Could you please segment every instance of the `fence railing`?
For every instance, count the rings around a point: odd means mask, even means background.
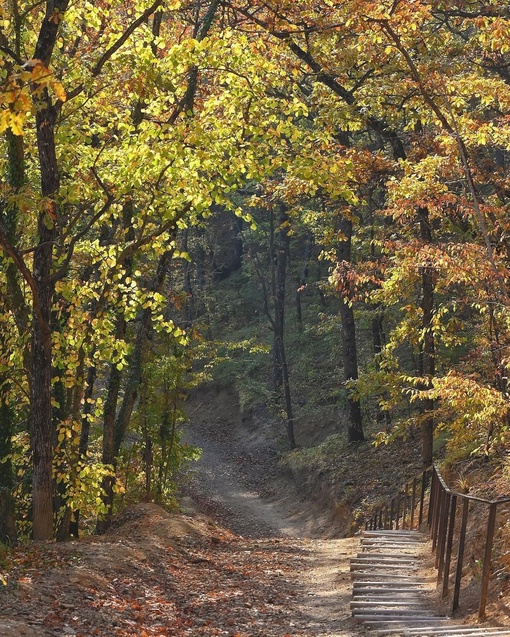
[[[435,565],[438,572],[437,580],[443,598],[449,594],[452,575],[454,576],[452,603],[452,612],[458,608],[466,547],[469,543],[467,539],[469,516],[482,506],[482,516],[487,515],[485,534],[482,543],[482,564],[479,606],[479,618],[484,619],[487,600],[487,593],[491,575],[492,556],[498,511],[505,514],[508,521],[510,511],[503,511],[504,505],[510,503],[510,497],[494,500],[486,499],[455,491],[448,487],[434,464],[405,485],[401,491],[387,504],[379,508],[366,522],[366,529],[420,529],[426,523],[429,529],[432,542],[432,549],[435,554]],[[456,563],[451,574],[452,562]],[[460,519],[457,514],[460,508]]]

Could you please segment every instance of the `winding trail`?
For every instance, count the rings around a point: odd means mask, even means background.
[[[272,487],[275,476],[276,456],[274,449],[237,432],[225,433],[224,428],[198,422],[193,423],[184,440],[203,449],[201,458],[190,473],[187,494],[201,510],[235,533],[253,541],[272,538],[280,545],[287,537],[290,548],[299,543],[300,555],[294,575],[299,593],[293,601],[293,607],[289,609],[289,616],[306,617],[306,623],[289,621],[288,635],[303,634],[312,637],[358,637],[366,634],[363,628],[352,620],[350,609],[351,587],[350,560],[360,542],[357,538],[337,539],[320,539],[313,537],[321,523],[320,519],[314,519],[294,489],[290,488],[283,494],[274,492]],[[269,625],[256,635],[272,636]]]
[[[220,431],[215,431],[203,425],[193,427],[186,433],[186,442],[199,447],[202,451],[200,459],[189,472],[189,482],[187,490],[193,500],[208,513],[217,518],[231,531],[242,536],[256,538],[281,537],[302,537],[304,529],[299,517],[298,503],[268,497],[269,482],[274,475],[275,469],[274,451],[268,446],[253,449],[244,446],[241,436],[232,435],[227,437]]]

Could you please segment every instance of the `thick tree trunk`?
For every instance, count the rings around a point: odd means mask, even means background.
[[[13,431],[13,412],[6,400],[0,399],[0,458],[5,459],[0,465],[0,542],[10,546],[16,544],[17,539],[15,517],[14,499],[12,494],[13,480],[12,463],[9,458],[12,448],[11,440]]]
[[[4,460],[0,465],[0,541],[9,545],[15,545],[17,540],[14,503],[12,492],[14,484],[12,462],[9,457],[12,450],[12,437],[14,433],[14,410],[10,404],[9,392],[11,380],[8,372],[0,375],[0,458]],[[14,263],[8,262],[6,268],[6,298],[2,303],[4,311],[11,310],[19,333],[23,338],[28,332],[30,323],[30,313],[19,280],[19,274]],[[23,186],[25,179],[24,145],[22,136],[16,136],[7,130],[8,170],[8,182],[15,193]],[[7,204],[0,212],[0,218],[6,231],[7,239],[15,246],[17,242],[18,208],[16,204]],[[24,365],[30,384],[30,352],[26,344],[23,348]],[[0,336],[0,345],[7,354],[10,344]]]
[[[343,362],[344,374],[345,382],[354,381],[358,380],[358,367],[357,358],[356,335],[354,313],[352,307],[345,300],[340,307],[340,315],[342,326],[342,340]],[[362,425],[362,415],[359,397],[348,389],[347,394],[347,402],[349,417],[347,429],[348,442],[359,442],[365,440]]]
[[[49,106],[38,111],[36,117],[42,194],[47,200],[46,208],[39,216],[38,224],[39,244],[34,252],[33,263],[33,276],[38,296],[34,301],[38,306],[34,316],[32,346],[31,429],[31,439],[33,458],[33,540],[47,540],[53,536],[53,482],[52,478],[53,438],[51,392],[52,362],[51,331],[51,313],[54,291],[54,284],[52,280],[52,257],[53,245],[57,235],[56,227],[58,212],[54,197],[59,188],[59,180],[54,137],[55,115],[54,110]]]
[[[53,536],[53,488],[52,471],[53,451],[51,391],[52,358],[51,335],[51,313],[54,291],[54,283],[52,279],[52,260],[53,246],[58,234],[59,211],[55,199],[60,187],[60,182],[56,152],[55,129],[57,110],[52,104],[48,91],[44,90],[41,96],[34,96],[36,107],[36,129],[41,185],[41,191],[45,204],[38,218],[38,245],[33,254],[33,277],[35,285],[32,348],[32,372],[30,425],[33,462],[32,500],[33,504],[33,540],[47,540]],[[68,8],[69,0],[53,0],[46,2],[46,8],[33,58],[41,61],[48,67],[53,52],[61,19]],[[55,20],[55,15],[59,15],[59,21]]]
[[[52,361],[51,332],[51,315],[54,293],[54,283],[52,279],[52,261],[53,245],[57,236],[58,211],[56,202],[54,198],[59,189],[59,177],[55,145],[54,131],[56,119],[56,111],[49,103],[49,97],[45,96],[47,101],[45,107],[40,107],[36,114],[37,138],[41,176],[41,191],[46,200],[45,209],[40,213],[38,221],[39,244],[34,252],[33,263],[33,276],[38,296],[34,299],[35,307],[32,346],[31,425],[31,438],[33,458],[33,534],[34,540],[47,540],[53,536],[53,482],[52,478],[53,436],[51,393]]]

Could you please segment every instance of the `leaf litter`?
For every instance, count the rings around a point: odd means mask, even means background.
[[[189,516],[167,512],[156,505],[144,503],[126,510],[108,535],[59,544],[37,546],[35,562],[21,549],[14,554],[7,584],[0,593],[0,633],[4,637],[67,636],[82,637],[174,637],[223,635],[230,637],[259,637],[350,636],[359,630],[347,615],[347,599],[350,592],[347,553],[342,544],[353,540],[310,540],[284,537],[250,538],[236,535],[204,515]],[[317,586],[317,574],[320,568],[321,545],[339,551],[332,564],[330,585],[339,593],[334,604],[328,594],[329,618],[321,618],[315,606],[324,594],[324,586]]]

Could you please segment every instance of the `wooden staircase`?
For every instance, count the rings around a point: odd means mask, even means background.
[[[435,589],[435,576],[422,576],[425,571],[425,558],[428,545],[428,537],[418,531],[406,530],[375,530],[364,532],[361,542],[361,552],[351,560],[351,569],[353,576],[353,593],[351,607],[353,616],[356,620],[377,631],[377,636],[427,637],[448,636],[453,637],[510,636],[510,629],[462,625],[455,625],[451,619],[434,611],[431,595]]]

